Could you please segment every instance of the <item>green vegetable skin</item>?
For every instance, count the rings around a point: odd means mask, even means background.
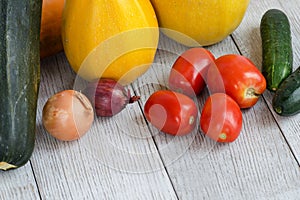
[[[23,165],[28,161],[32,154],[35,140],[36,120],[37,103],[40,75],[40,64],[39,45],[40,25],[42,0],[8,0],[0,2],[1,15],[0,30],[0,74],[1,78],[0,89],[0,170],[6,170],[19,167]]]
[[[293,56],[292,47],[290,27],[289,21],[286,15],[282,11],[275,9],[270,9],[262,16],[260,27],[262,43],[262,72],[266,79],[267,83],[267,88],[271,91],[276,91],[281,83],[286,77],[292,73]]]
[[[276,91],[272,101],[272,104],[274,111],[280,115],[285,116],[289,116],[294,115],[300,112],[300,68],[299,66],[297,70],[296,70],[291,74],[282,82],[277,91]]]

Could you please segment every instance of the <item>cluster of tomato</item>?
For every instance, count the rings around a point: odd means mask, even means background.
[[[224,55],[216,59],[210,51],[201,47],[189,49],[181,54],[174,63],[171,69],[168,82],[170,90],[162,90],[154,92],[147,100],[144,106],[144,111],[147,119],[150,123],[163,132],[173,135],[185,135],[193,131],[197,127],[198,109],[194,99],[202,92],[206,85],[209,91],[209,96],[205,102],[200,114],[200,127],[203,133],[212,139],[218,142],[232,142],[238,137],[242,128],[242,114],[241,109],[249,108],[255,105],[261,95],[266,89],[266,81],[263,75],[253,63],[253,62],[244,56],[236,54],[230,54]]]

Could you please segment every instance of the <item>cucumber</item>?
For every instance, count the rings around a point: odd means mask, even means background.
[[[20,167],[27,163],[33,152],[35,140],[37,101],[40,77],[40,57],[39,48],[40,26],[42,0],[6,0],[0,2],[1,17],[0,28],[0,106],[0,170],[6,170]]]
[[[289,21],[287,16],[281,10],[275,9],[269,9],[263,16],[261,20],[260,28],[260,32],[262,41],[262,72],[267,82],[267,86],[268,90],[272,91],[276,91],[281,83],[286,77],[292,73],[293,64],[293,60],[292,41]]]
[[[291,116],[296,114],[300,112],[300,67],[299,67],[291,74],[281,83],[272,100],[272,106],[275,112],[283,116]]]

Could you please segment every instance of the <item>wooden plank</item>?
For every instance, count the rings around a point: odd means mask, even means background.
[[[240,199],[244,198],[251,199],[273,199],[296,198],[300,193],[300,174],[299,167],[291,152],[284,138],[262,97],[259,102],[252,108],[243,111],[243,128],[240,137],[234,143],[228,144],[217,144],[206,138],[200,133],[193,134],[186,137],[174,137],[158,132],[155,128],[151,127],[157,146],[160,152],[176,191],[179,199]],[[145,76],[138,80],[135,87],[144,97],[141,101],[144,103],[148,96],[156,90],[167,87],[168,72],[172,64],[176,57],[177,50],[183,48],[170,43],[165,37],[160,47],[162,50],[158,51],[157,59],[155,63],[157,67],[153,67]],[[229,53],[239,53],[229,36],[227,39],[220,43],[212,46],[208,48],[214,53],[216,57]],[[199,97],[200,109],[209,94],[207,90]],[[260,47],[256,40],[251,40],[253,46]],[[244,45],[239,49],[247,49]],[[255,0],[251,5],[255,5]]]
[[[12,170],[3,172],[4,171],[0,171],[0,198],[1,200],[12,199],[31,199],[33,200],[40,199],[37,186],[34,177],[29,161],[28,163],[21,167],[17,169]]]
[[[299,25],[300,18],[299,13],[300,6],[298,0],[292,0],[287,3],[282,0],[263,1],[253,0],[250,5],[246,16],[245,17],[243,22],[238,29],[233,35],[243,54],[251,58],[258,67],[261,68],[262,59],[261,46],[261,39],[259,29],[260,24],[260,20],[262,16],[268,9],[273,8],[277,8],[283,10],[289,18],[292,35],[293,57],[294,58],[293,67],[294,70],[300,66],[300,44],[297,39],[300,38],[300,23]],[[264,96],[267,102],[269,108],[272,112],[285,138],[289,144],[293,153],[297,159],[298,163],[300,163],[300,145],[299,147],[300,139],[300,126],[299,128],[300,120],[300,115],[296,115],[291,117],[281,117],[274,112],[271,105],[273,93],[267,91]],[[261,7],[256,5],[261,4]]]
[[[130,105],[127,109],[112,118],[97,118],[94,123],[91,130],[80,140],[72,142],[62,142],[55,139],[45,132],[41,122],[41,118],[42,108],[48,98],[56,92],[65,89],[72,89],[77,80],[76,76],[69,66],[63,53],[52,58],[43,60],[42,64],[41,85],[37,119],[38,129],[36,149],[32,159],[32,164],[40,191],[41,197],[45,199],[144,199],[176,199],[176,195],[166,172],[164,168],[159,155],[141,113],[138,103]]]

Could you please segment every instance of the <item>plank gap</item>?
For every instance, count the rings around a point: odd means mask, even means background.
[[[241,50],[239,46],[238,45],[238,44],[235,40],[232,34],[230,34],[230,38],[231,38],[236,48],[240,55],[243,55]]]
[[[156,141],[153,136],[154,133],[152,132],[148,121],[144,113],[143,107],[140,101],[137,101],[138,105],[141,112],[144,120],[147,126],[149,132],[150,132],[152,140],[158,153],[160,159],[163,165],[164,171],[165,171],[172,188],[177,199],[178,200],[179,200],[179,197],[175,188],[175,186],[172,180],[168,170],[165,164],[165,162],[158,147],[158,145]],[[138,95],[134,89],[134,88],[131,83],[131,88],[133,91],[134,95]]]
[[[287,145],[288,148],[292,155],[292,156],[295,160],[298,166],[300,167],[300,162],[297,158],[296,154],[293,150],[292,146],[290,145],[289,141],[285,135],[278,121],[277,120],[275,115],[277,115],[272,111],[272,107],[269,106],[272,106],[268,104],[266,99],[263,94],[262,96],[264,101],[267,106],[267,107],[271,114],[273,119],[274,119],[275,122],[277,127],[278,127],[279,131]]]
[[[31,170],[33,175],[34,181],[36,185],[37,190],[39,198],[41,199],[39,200],[42,200],[42,198],[39,186],[37,180],[36,174],[35,174],[33,166],[31,160],[29,160]]]

